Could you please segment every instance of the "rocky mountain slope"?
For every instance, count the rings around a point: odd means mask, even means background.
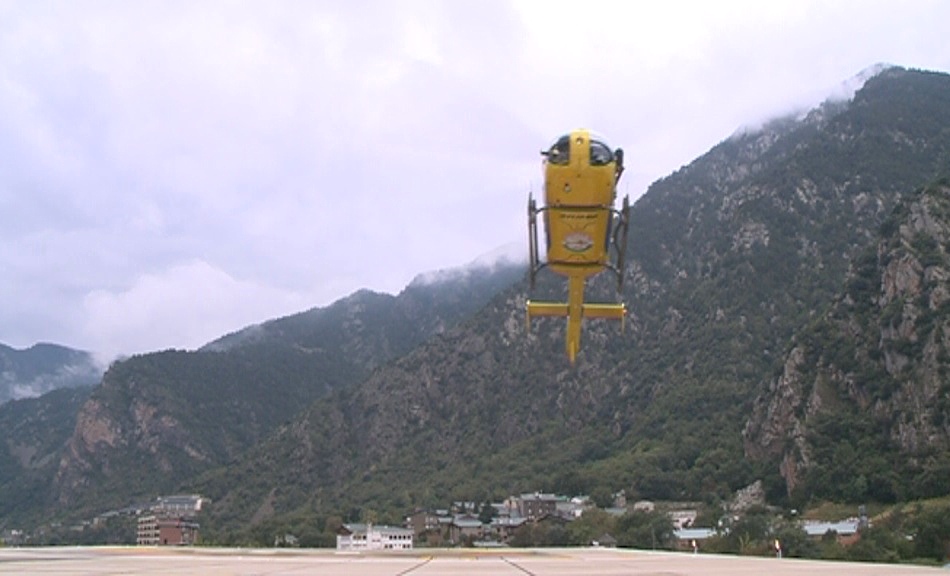
[[[233,466],[196,484],[216,499],[215,515],[222,526],[239,526],[305,510],[351,514],[366,506],[394,512],[408,506],[536,489],[583,491],[624,489],[634,497],[716,499],[757,478],[765,478],[771,499],[788,497],[777,464],[755,448],[755,435],[742,435],[757,398],[783,364],[796,334],[805,330],[835,302],[858,255],[877,244],[879,226],[906,196],[950,167],[950,79],[947,75],[891,68],[869,79],[850,102],[828,102],[803,118],[784,119],[728,139],[697,160],[654,185],[633,208],[624,297],[632,313],[626,334],[601,322],[587,322],[577,368],[570,368],[562,354],[563,322],[548,318],[523,331],[523,305],[528,288],[520,283],[496,298],[476,316],[374,373],[365,381],[322,399]],[[610,280],[604,276],[593,284],[591,295],[610,299]],[[544,289],[554,291],[563,284],[551,280]]]
[[[812,494],[832,499],[890,501],[910,497],[934,497],[950,492],[950,348],[950,180],[943,179],[918,190],[899,204],[882,227],[880,240],[855,259],[847,285],[830,310],[795,339],[779,376],[772,380],[767,391],[758,398],[745,432],[749,454],[778,462],[790,494]]]

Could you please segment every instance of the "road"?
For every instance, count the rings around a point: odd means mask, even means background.
[[[420,549],[410,552],[378,553],[339,553],[329,550],[302,550],[122,547],[52,547],[48,548],[0,548],[0,574],[65,576],[154,575],[302,576],[356,575],[365,576],[461,576],[465,575],[522,576],[737,576],[766,574],[770,576],[903,576],[948,575],[946,570],[916,566],[834,562],[802,560],[588,548],[527,550],[434,550]]]

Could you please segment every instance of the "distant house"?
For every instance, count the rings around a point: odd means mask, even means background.
[[[617,546],[617,540],[612,535],[608,533],[604,533],[599,537],[591,542],[590,545],[596,547],[608,547],[612,548]]]
[[[455,516],[449,526],[449,541],[457,543],[461,542],[463,538],[481,538],[484,526],[481,520],[474,516],[468,514]]]
[[[580,518],[585,510],[591,507],[589,501],[578,498],[574,498],[570,500],[560,500],[555,503],[555,514],[569,520]]]
[[[15,546],[21,546],[25,540],[24,535],[22,530],[14,529],[6,529],[0,535],[0,545]]]
[[[633,508],[634,512],[645,512],[649,513],[654,511],[656,507],[655,502],[645,500],[641,500],[634,503]]]
[[[367,524],[345,524],[337,530],[337,550],[344,551],[389,550],[413,550],[413,531],[406,528]]]
[[[147,511],[139,516],[136,541],[140,545],[173,545],[177,546],[192,545],[198,542],[199,526],[194,517],[208,501],[199,495],[174,495],[159,497],[147,507]],[[138,513],[142,507],[132,507],[112,512],[106,514]]]
[[[841,544],[846,546],[854,543],[860,538],[859,531],[859,519],[851,519],[834,522],[810,521],[803,521],[802,528],[811,539],[821,539],[828,533],[834,534],[837,541]]]
[[[691,527],[695,521],[699,513],[695,510],[686,509],[688,510],[674,510],[669,512],[668,514],[673,524],[674,528],[678,529]]]
[[[418,509],[405,518],[405,528],[412,530],[414,536],[415,542],[420,544],[424,543],[429,546],[440,546],[448,534],[448,526],[451,520],[447,510],[434,510]]]
[[[473,501],[454,501],[451,506],[451,512],[455,514],[473,514],[477,512],[479,507],[478,503]]]
[[[169,517],[190,517],[201,511],[203,505],[207,503],[207,500],[199,495],[173,495],[159,497],[150,508],[152,512],[160,516]]]
[[[199,527],[197,523],[181,517],[177,518],[165,517],[152,514],[138,517],[137,536],[137,544],[147,546],[185,546],[197,544],[199,535]]]
[[[499,542],[507,542],[518,528],[522,526],[528,520],[519,516],[497,517],[491,520],[489,527],[491,533]]]
[[[532,520],[555,514],[559,498],[553,494],[547,494],[536,492],[523,494],[517,499],[517,505],[520,516]]]
[[[676,550],[693,550],[700,549],[704,541],[716,535],[716,530],[711,528],[680,528],[673,531]]]
[[[428,531],[439,531],[439,516],[436,512],[423,509],[417,509],[405,519],[405,527],[412,530],[417,537]]]
[[[287,534],[275,536],[274,547],[299,547],[299,538],[292,534],[286,533]]]

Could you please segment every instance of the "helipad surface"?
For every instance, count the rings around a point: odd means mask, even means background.
[[[460,550],[418,550],[407,553],[370,554],[338,553],[333,551],[188,548],[169,548],[62,547],[58,548],[0,548],[0,574],[73,575],[209,575],[274,576],[283,575],[448,576],[458,575],[619,576],[765,575],[770,576],[803,575],[865,576],[946,575],[949,571],[918,566],[862,564],[785,559],[601,549],[508,550],[500,551]]]

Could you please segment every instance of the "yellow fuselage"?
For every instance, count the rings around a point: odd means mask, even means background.
[[[544,162],[544,196],[547,209],[543,215],[547,234],[547,265],[555,272],[571,277],[578,276],[585,278],[601,271],[607,265],[607,249],[612,207],[616,196],[615,185],[616,166],[614,161],[593,165],[591,161],[591,137],[587,130],[577,130],[570,133],[568,158],[551,158],[550,153]]]
[[[580,347],[581,322],[583,317],[623,319],[625,309],[623,304],[603,304],[583,303],[586,279],[604,270],[608,264],[611,227],[617,180],[623,169],[618,169],[618,158],[609,147],[586,130],[575,130],[559,139],[544,155],[544,221],[546,234],[547,266],[553,271],[568,277],[568,302],[527,302],[528,319],[534,316],[567,316],[566,351],[572,364]]]

